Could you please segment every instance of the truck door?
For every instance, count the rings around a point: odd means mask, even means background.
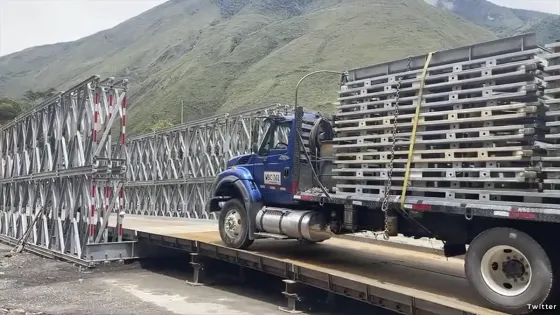
[[[280,121],[270,121],[270,126],[265,136],[255,159],[253,174],[255,180],[258,184],[264,200],[266,204],[270,204],[287,205],[293,203],[293,195],[291,194],[292,172],[293,144],[289,142],[291,129],[292,125],[292,121]]]

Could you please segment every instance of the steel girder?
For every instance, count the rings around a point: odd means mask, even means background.
[[[249,153],[251,149],[251,138],[254,132],[258,132],[259,137],[262,137],[265,117],[273,113],[284,114],[292,110],[289,106],[273,105],[268,107],[230,115],[226,114],[191,122],[160,131],[129,138],[127,142],[127,159],[129,163],[127,170],[126,197],[126,212],[136,214],[210,219],[215,217],[215,213],[209,214],[204,211],[204,206],[209,197],[211,185],[216,175],[225,169],[227,161],[235,156]]]
[[[122,241],[122,216],[118,217],[119,228],[116,236],[110,240],[106,227],[112,212],[119,212],[124,206],[123,185],[126,178],[125,121],[127,80],[116,81],[112,78],[100,80],[99,76],[93,76],[64,92],[58,93],[36,107],[13,120],[0,128],[0,237],[9,242],[17,242],[44,252],[76,260],[95,260],[90,245]]]

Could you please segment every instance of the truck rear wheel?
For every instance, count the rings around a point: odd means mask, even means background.
[[[225,203],[221,210],[219,217],[219,228],[220,236],[225,245],[232,248],[241,249],[245,249],[252,245],[253,240],[249,239],[249,221],[247,212],[242,202],[237,199],[231,199]]]
[[[548,298],[552,288],[553,280],[553,271],[549,257],[542,247],[531,237],[526,233],[510,228],[494,228],[485,231],[478,235],[471,243],[465,258],[465,273],[468,280],[478,293],[501,311],[511,314],[523,314],[531,312],[527,304],[537,305],[544,303]]]

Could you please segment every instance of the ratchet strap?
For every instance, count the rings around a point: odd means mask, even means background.
[[[430,52],[427,57],[420,80],[420,86],[418,96],[418,100],[416,108],[415,115],[412,121],[412,136],[411,134],[409,149],[407,162],[400,201],[401,205],[401,208],[403,208],[405,203],[406,193],[408,185],[408,181],[410,176],[410,168],[412,161],[414,152],[414,148],[416,137],[417,128],[423,97],[423,91],[428,68],[431,61],[432,57],[435,52]]]

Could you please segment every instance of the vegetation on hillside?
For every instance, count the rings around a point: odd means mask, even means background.
[[[538,42],[542,44],[551,43],[560,40],[560,16],[551,16],[538,21],[534,21],[533,23],[528,23],[514,33],[519,34],[531,32],[535,32],[537,34],[537,38]]]
[[[36,91],[30,90],[26,91],[23,95],[25,100],[27,104],[33,105],[37,105],[41,102],[49,98],[55,94],[56,90],[54,88],[50,88],[45,91]]]
[[[486,0],[427,0],[425,1],[439,7],[446,9],[460,16],[465,19],[490,30],[500,37],[504,37],[532,32],[537,32],[537,41],[541,44],[549,43],[560,39],[560,16],[558,15],[534,11],[515,9],[499,6]]]
[[[53,88],[50,88],[45,91],[35,91],[29,90],[23,93],[25,97],[21,100],[15,100],[5,97],[0,97],[0,125],[4,124],[8,121],[12,120],[20,114],[28,110],[37,105],[48,98],[54,95],[57,91]]]
[[[113,28],[76,41],[32,48],[0,58],[0,95],[16,99],[23,97],[23,93],[31,88],[44,90],[54,85],[62,90],[93,74],[130,78],[130,107],[128,125],[132,133],[144,132],[179,122],[181,100],[185,101],[185,116],[188,120],[214,114],[278,103],[293,104],[294,86],[301,77],[311,71],[322,69],[341,70],[363,66],[438,49],[444,49],[496,38],[492,32],[427,4],[420,0],[171,0]],[[330,111],[336,98],[338,76],[318,75],[305,81],[300,89],[300,103],[307,107]]]
[[[22,108],[21,104],[15,101],[8,98],[0,98],[0,125],[4,124],[9,121],[13,119],[22,112]]]

